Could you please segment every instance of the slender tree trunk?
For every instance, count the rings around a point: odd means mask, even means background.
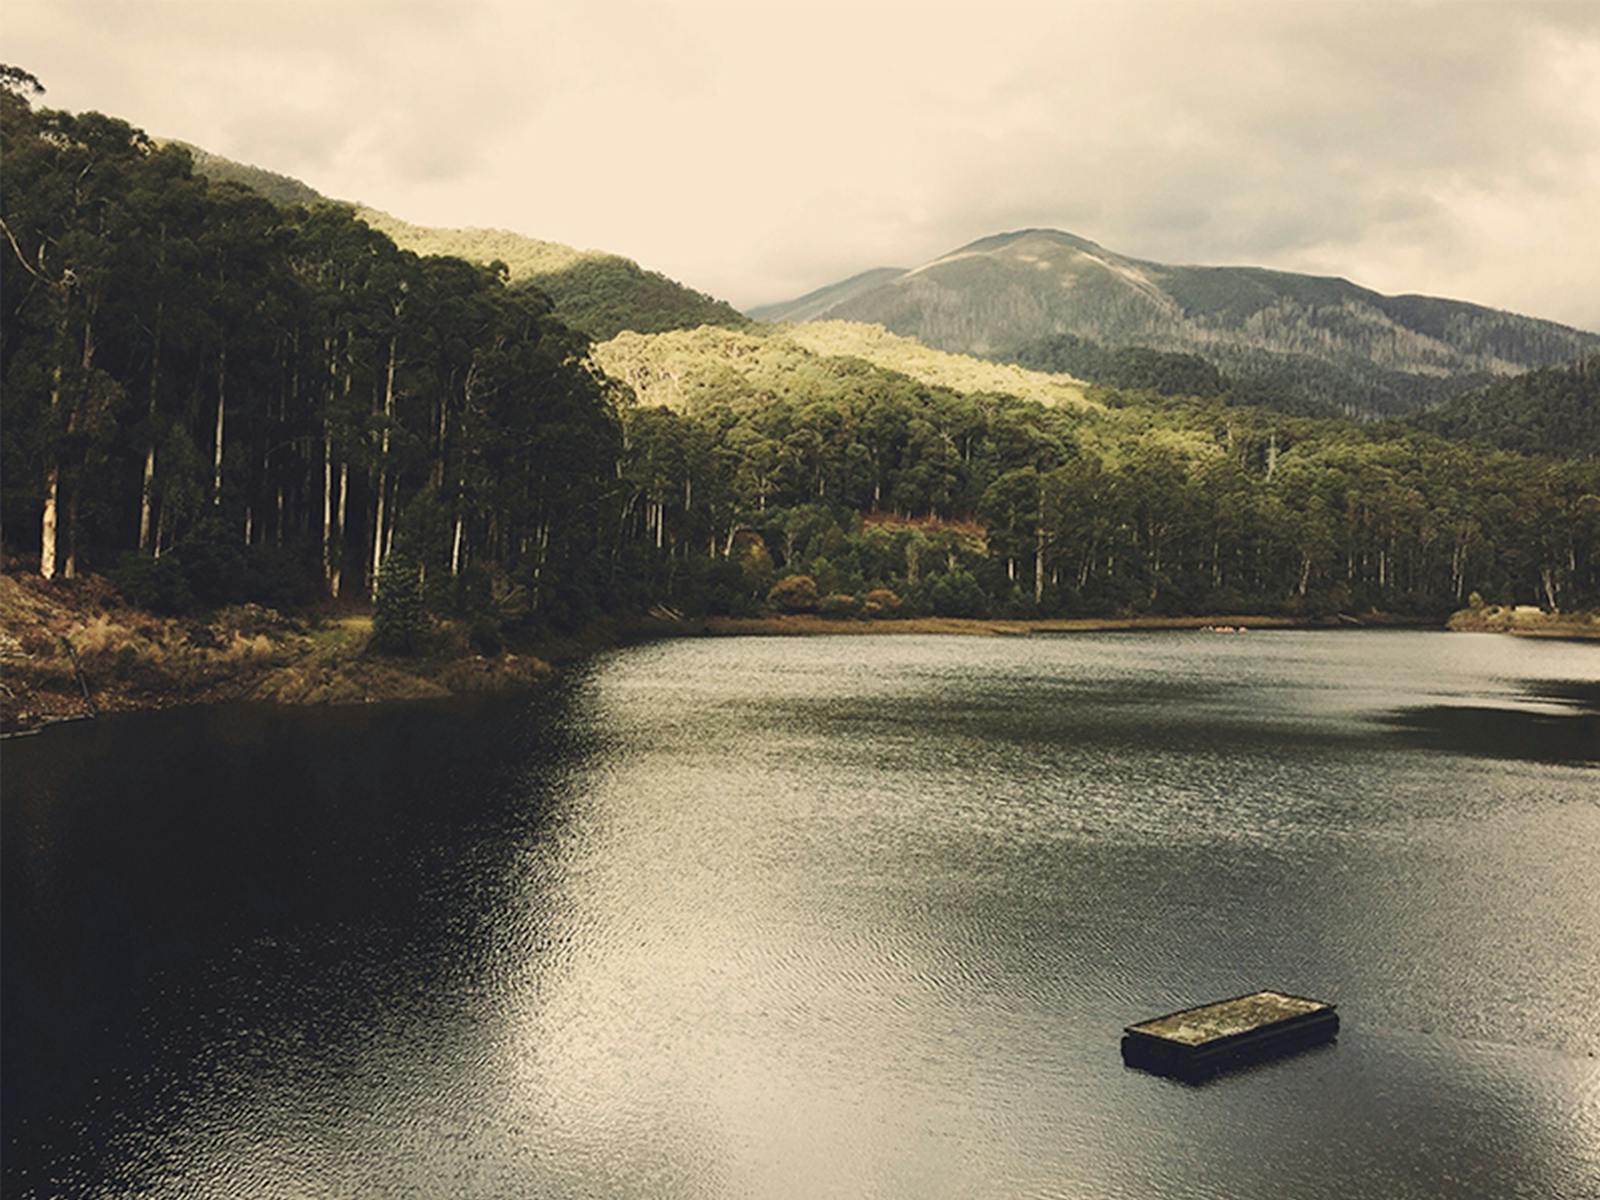
[[[340,597],[342,580],[342,563],[344,555],[346,512],[349,464],[346,460],[341,463],[339,479],[334,538],[334,562],[330,583],[330,594],[335,598]]]
[[[67,552],[62,576],[69,580],[77,577],[77,537],[79,498],[82,484],[80,479],[73,486],[67,508]]]
[[[46,472],[44,505],[41,520],[41,547],[40,574],[47,580],[54,579],[57,571],[58,507],[61,469],[59,448],[52,446]],[[60,355],[65,352],[68,322],[68,311],[63,297],[63,311],[58,330],[58,350],[51,374],[49,410],[53,417],[60,409],[62,401],[63,368]]]
[[[331,595],[333,576],[331,527],[333,507],[332,498],[332,471],[331,434],[325,420],[324,426],[323,453],[322,525],[321,538],[322,566],[325,584]]]
[[[227,350],[225,342],[219,352],[217,364],[217,404],[215,426],[213,494],[212,501],[213,507],[220,507],[222,493]]]
[[[387,364],[384,403],[384,423],[381,435],[378,473],[377,477],[371,565],[371,597],[376,600],[378,580],[382,565],[385,510],[385,496],[387,485],[387,460],[390,444],[390,429],[393,413],[396,360],[396,338],[391,335]]]
[[[41,549],[40,574],[47,580],[54,579],[56,572],[57,530],[57,515],[60,473],[59,459],[52,459],[47,469],[44,505],[41,523]]]
[[[82,477],[88,463],[83,463],[75,474],[68,506],[67,523],[67,554],[64,565],[64,577],[71,580],[77,576],[77,537],[79,502],[83,482]],[[91,300],[85,315],[80,368],[85,403],[91,383],[91,375],[96,347],[92,317],[98,302]],[[73,433],[79,408],[75,407],[69,412],[67,430],[69,435]]]
[[[1045,580],[1045,558],[1046,532],[1041,521],[1036,531],[1036,544],[1034,590],[1034,603],[1036,608],[1042,606],[1043,595]]]
[[[152,499],[156,462],[159,370],[162,342],[164,303],[157,302],[151,364],[148,381],[147,414],[149,425],[147,449],[142,474],[139,531],[139,549],[141,553],[150,554],[152,533]]]

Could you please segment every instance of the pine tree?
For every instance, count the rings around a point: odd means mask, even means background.
[[[423,648],[430,626],[424,599],[418,564],[402,551],[389,555],[382,565],[374,611],[372,647],[382,653],[405,655],[417,653]]]

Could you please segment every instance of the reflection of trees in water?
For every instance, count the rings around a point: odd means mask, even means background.
[[[1477,756],[1557,763],[1600,763],[1600,711],[1594,704],[1595,685],[1568,685],[1578,692],[1588,691],[1588,698],[1569,701],[1579,710],[1568,714],[1541,713],[1498,707],[1437,705],[1403,709],[1383,719],[1391,733],[1414,746]]]

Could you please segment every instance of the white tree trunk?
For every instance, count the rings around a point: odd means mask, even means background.
[[[60,472],[59,451],[52,447],[50,462],[47,469],[44,505],[41,521],[41,547],[40,574],[47,580],[54,579],[57,569],[58,511]],[[59,412],[62,390],[62,366],[58,356],[51,374],[50,413]],[[60,323],[60,337],[64,341],[66,337],[67,319],[64,314]]]
[[[139,549],[141,553],[149,553],[151,549],[153,486],[156,458],[155,424],[157,415],[157,396],[164,304],[157,303],[156,324],[148,386],[147,412],[150,425],[149,438],[142,475],[139,532]]]
[[[1046,533],[1042,520],[1043,514],[1041,510],[1041,520],[1036,532],[1036,554],[1034,588],[1034,602],[1036,609],[1042,605],[1045,576],[1045,561]]]
[[[58,461],[53,461],[47,471],[44,505],[41,523],[41,550],[40,573],[47,581],[55,578],[57,568],[56,561],[60,465]]]
[[[156,460],[156,448],[153,440],[147,448],[142,475],[139,532],[139,548],[141,553],[149,553],[151,549],[153,483]]]
[[[220,506],[222,492],[225,408],[226,350],[224,347],[219,353],[217,372],[217,406],[215,426],[213,506]]]
[[[331,591],[332,577],[332,541],[331,537],[332,517],[332,473],[331,440],[326,424],[324,430],[322,532],[321,542],[322,562],[325,584]]]
[[[384,407],[385,421],[381,436],[379,466],[377,481],[371,562],[370,595],[375,602],[384,552],[385,497],[387,484],[387,459],[390,443],[390,425],[393,413],[395,371],[396,367],[396,339],[392,336],[390,342],[386,376]]]
[[[342,563],[345,541],[346,505],[348,490],[348,479],[349,465],[346,461],[341,464],[334,538],[335,561],[330,582],[330,590],[333,597],[338,598],[341,592],[342,574]]]

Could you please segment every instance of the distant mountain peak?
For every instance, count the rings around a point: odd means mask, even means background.
[[[1096,242],[1066,231],[1045,227],[1030,227],[1022,229],[989,235],[950,252],[946,257],[969,252],[985,252],[1027,241],[1041,241],[1065,245],[1090,253],[1109,253]]]
[[[906,271],[862,274],[752,314],[767,320],[847,320],[871,323],[945,351],[1040,365],[1039,347],[1053,338],[1079,338],[1109,350],[1138,348],[1199,356],[1235,379],[1262,386],[1294,407],[1369,415],[1408,412],[1493,377],[1564,362],[1584,353],[1600,353],[1600,335],[1463,302],[1422,296],[1385,296],[1338,276],[1314,276],[1266,268],[1172,265],[1122,255],[1078,234],[1050,228],[1024,228],[982,237]]]

